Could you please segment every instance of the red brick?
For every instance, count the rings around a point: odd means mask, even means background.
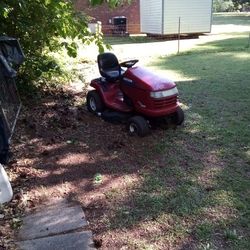
[[[127,31],[131,34],[141,33],[140,32],[140,11],[139,0],[132,0],[132,4],[124,4],[114,9],[110,9],[107,4],[105,4],[98,6],[94,7],[90,6],[89,1],[87,0],[76,0],[75,2],[75,6],[78,11],[82,11],[88,15],[93,18],[91,21],[92,22],[102,21],[102,32],[105,34],[113,33],[112,32],[113,25],[109,23],[109,20],[116,16],[125,16],[127,19]]]

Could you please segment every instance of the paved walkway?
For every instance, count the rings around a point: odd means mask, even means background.
[[[87,250],[94,249],[92,237],[92,233],[84,229],[88,224],[81,206],[74,203],[70,203],[65,200],[55,200],[46,205],[44,205],[34,213],[23,218],[23,225],[18,235],[18,240],[16,243],[19,249],[28,250]]]

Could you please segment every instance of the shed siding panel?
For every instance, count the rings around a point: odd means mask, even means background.
[[[162,33],[162,0],[141,0],[140,3],[141,23],[141,32],[148,33],[153,33],[157,34]]]
[[[164,0],[164,34],[177,34],[178,32],[179,20],[179,16],[181,18],[180,31],[182,33],[194,33],[211,32],[211,16],[212,0]]]

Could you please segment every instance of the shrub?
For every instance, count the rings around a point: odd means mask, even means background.
[[[66,48],[69,56],[76,57],[77,53],[77,46],[76,39],[85,44],[89,44],[93,42],[98,46],[100,51],[104,50],[101,34],[91,34],[88,28],[86,16],[82,13],[76,12],[72,1],[58,0],[1,0],[0,5],[0,25],[1,35],[5,35],[18,38],[24,51],[26,58],[25,63],[21,66],[20,73],[20,77],[23,83],[31,85],[35,81],[37,81],[43,78],[49,79],[56,74],[62,74],[61,70],[55,60],[49,56],[49,51],[57,51]]]

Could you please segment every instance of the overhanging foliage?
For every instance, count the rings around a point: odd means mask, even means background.
[[[77,44],[74,39],[77,39],[87,45],[93,42],[98,46],[100,52],[104,50],[101,33],[95,34],[91,34],[88,28],[88,21],[86,16],[82,13],[76,11],[73,4],[73,0],[0,0],[0,35],[5,35],[14,37],[19,39],[26,56],[26,61],[22,68],[23,74],[22,79],[25,74],[25,82],[31,82],[38,79],[45,72],[50,71],[50,76],[54,71],[58,71],[58,68],[51,58],[48,58],[47,51],[57,51],[63,48],[66,48],[69,56],[74,57],[77,55]],[[105,1],[95,0],[90,0],[90,3],[94,5],[107,2],[111,8],[125,1],[122,0],[109,0]]]

